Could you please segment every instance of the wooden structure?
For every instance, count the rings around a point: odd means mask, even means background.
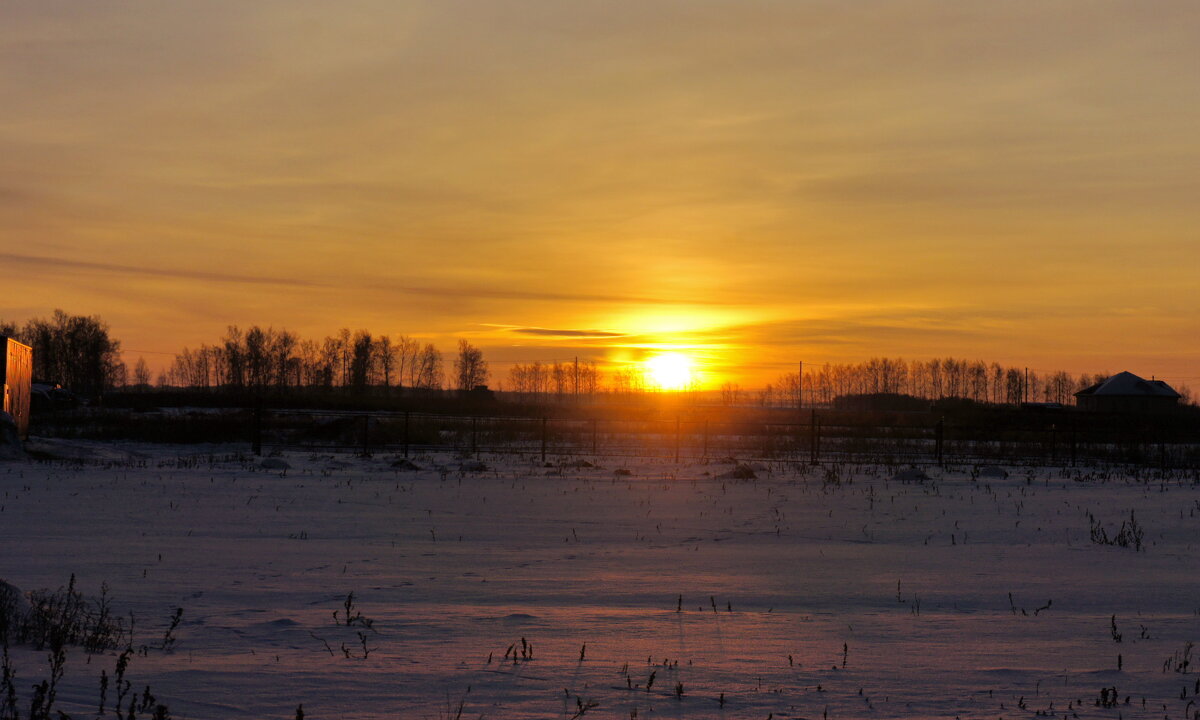
[[[1176,407],[1181,396],[1166,383],[1160,380],[1146,380],[1127,371],[1116,374],[1105,381],[1094,385],[1076,393],[1077,406],[1082,410],[1108,412],[1152,412],[1168,410]]]
[[[32,371],[32,350],[29,346],[7,337],[0,336],[0,342],[3,346],[3,362],[0,366],[0,380],[3,384],[3,411],[11,415],[16,425],[20,438],[27,438],[29,426]]]

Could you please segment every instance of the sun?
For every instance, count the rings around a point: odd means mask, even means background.
[[[655,355],[643,361],[645,371],[651,384],[659,390],[670,391],[676,391],[685,389],[692,385],[695,379],[695,372],[692,359],[680,353],[669,352]]]

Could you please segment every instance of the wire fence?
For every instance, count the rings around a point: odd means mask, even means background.
[[[930,417],[904,423],[853,422],[824,417],[815,410],[798,422],[697,420],[680,418],[646,420],[450,415],[413,412],[262,410],[251,413],[251,441],[255,452],[284,449],[413,455],[434,452],[452,452],[467,456],[516,453],[545,459],[556,456],[635,457],[669,458],[678,461],[703,459],[766,460],[817,463],[836,461],[900,463],[945,463],[1069,465],[1102,463],[1181,468],[1200,467],[1200,436],[1191,430],[1162,423],[1149,424],[1080,422],[1042,423],[1023,426],[952,422]]]

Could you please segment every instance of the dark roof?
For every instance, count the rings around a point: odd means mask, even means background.
[[[1132,397],[1150,397],[1181,398],[1180,394],[1163,381],[1159,380],[1146,380],[1129,372],[1125,371],[1113,376],[1102,382],[1075,393],[1076,397],[1087,396]]]

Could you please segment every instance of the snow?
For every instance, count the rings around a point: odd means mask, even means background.
[[[456,457],[372,458],[284,453],[275,464],[233,449],[58,443],[68,462],[0,463],[0,578],[24,590],[59,587],[74,573],[80,590],[93,595],[107,582],[116,612],[133,612],[139,647],[128,672],[136,692],[146,684],[177,718],[292,718],[302,702],[306,718],[454,718],[472,718],[593,717],[756,718],[1019,718],[1052,711],[1055,717],[1183,718],[1195,711],[1197,672],[1164,671],[1164,663],[1200,637],[1200,485],[1195,474],[1101,469],[1004,468],[1007,478],[971,467],[919,468],[928,479],[915,484],[898,467],[756,464],[754,479],[720,479],[733,465],[602,458],[561,458],[552,463],[510,456]],[[76,717],[96,715],[100,670],[112,675],[116,653],[91,658],[72,647],[56,707]],[[1092,517],[1112,534],[1132,513],[1146,532],[1143,551],[1090,542]],[[47,674],[46,653],[23,647],[11,650],[22,696]],[[176,607],[184,610],[171,650],[157,650]],[[1101,688],[1117,688],[1119,708],[1097,708]]]

